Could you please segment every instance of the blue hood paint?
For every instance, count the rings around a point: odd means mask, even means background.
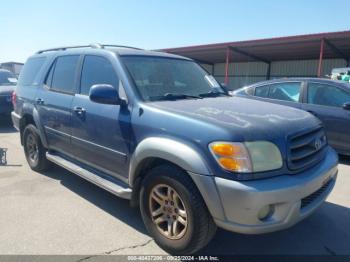
[[[221,137],[226,140],[240,137],[235,141],[264,140],[274,140],[278,137],[283,138],[290,134],[319,125],[320,121],[307,112],[300,110],[284,106],[243,98],[237,97],[221,97],[219,98],[210,98],[191,100],[163,101],[150,103],[150,105],[172,115],[180,115],[180,119],[177,118],[178,124],[181,124],[181,118],[187,125],[187,129],[192,130],[191,124],[187,123],[187,119],[196,120],[220,129],[224,132],[229,132],[228,137]],[[201,129],[208,134],[209,130]]]
[[[320,121],[312,115],[304,111],[284,106],[238,97],[218,97],[214,98],[195,99],[141,103],[133,111],[132,121],[133,123],[133,133],[137,143],[148,137],[164,137],[179,141],[192,147],[197,150],[211,167],[213,173],[218,174],[224,174],[228,177],[232,177],[232,174],[222,169],[217,165],[208,148],[209,143],[216,141],[229,141],[234,142],[255,141],[259,141],[263,140],[273,142],[280,149],[282,157],[285,161],[287,154],[287,136],[297,133],[305,129],[310,129],[320,125]],[[270,171],[269,176],[289,173],[284,160],[284,167],[280,170]]]

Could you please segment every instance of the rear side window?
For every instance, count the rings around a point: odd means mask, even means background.
[[[256,87],[255,92],[255,96],[266,98],[268,97],[269,90],[269,86],[267,85],[263,86]]]
[[[102,57],[96,56],[87,55],[84,60],[83,69],[82,69],[80,93],[88,96],[91,86],[98,84],[108,84],[113,86],[116,88],[118,84],[118,78],[114,69],[111,64],[107,59]]]
[[[312,104],[335,107],[342,107],[344,103],[350,102],[350,94],[335,86],[325,84],[317,83],[309,83],[308,88],[308,104]]]
[[[55,63],[54,67],[55,68],[50,70],[53,70],[53,74],[52,78],[51,89],[57,91],[65,93],[71,93],[69,94],[75,93],[75,81],[77,66],[79,59],[79,55],[76,55],[72,56],[66,56],[58,57]],[[51,71],[49,74],[49,78],[51,76],[50,75]]]
[[[32,58],[28,59],[23,68],[21,71],[18,82],[18,85],[24,85],[22,86],[32,85],[36,85],[38,84],[37,80],[37,76],[44,63],[46,58],[44,57],[38,57],[36,58]]]
[[[254,88],[246,88],[245,90],[246,94],[250,95],[254,95]]]
[[[293,102],[298,102],[299,100],[301,88],[301,83],[297,82],[289,82],[287,83],[281,83],[270,85],[269,96],[269,98],[274,99]]]

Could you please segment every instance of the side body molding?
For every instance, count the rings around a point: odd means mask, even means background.
[[[144,160],[148,158],[154,157],[163,159],[171,162],[179,166],[185,170],[194,173],[204,175],[211,175],[210,171],[202,158],[194,149],[183,143],[167,138],[155,137],[147,138],[140,142],[136,148],[134,153],[131,159],[129,175],[129,183],[132,188],[134,182],[137,175],[137,169],[139,164]]]

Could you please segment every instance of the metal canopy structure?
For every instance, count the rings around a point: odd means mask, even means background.
[[[163,51],[188,57],[193,59],[203,64],[213,65],[216,63],[226,63],[225,78],[226,85],[228,81],[228,69],[229,63],[236,62],[246,62],[259,61],[268,64],[268,69],[266,73],[268,80],[270,77],[270,66],[272,61],[298,60],[319,59],[317,74],[320,78],[321,75],[323,59],[336,58],[340,58],[346,60],[348,66],[350,66],[350,31],[314,34],[294,36],[265,39],[222,43],[163,49],[160,51]]]

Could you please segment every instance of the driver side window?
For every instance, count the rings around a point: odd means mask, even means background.
[[[116,88],[118,88],[119,82],[118,78],[114,69],[112,65],[106,58],[98,56],[92,55],[85,56],[82,71],[80,89],[80,94],[89,95],[90,87],[96,84],[107,84],[111,85]]]

